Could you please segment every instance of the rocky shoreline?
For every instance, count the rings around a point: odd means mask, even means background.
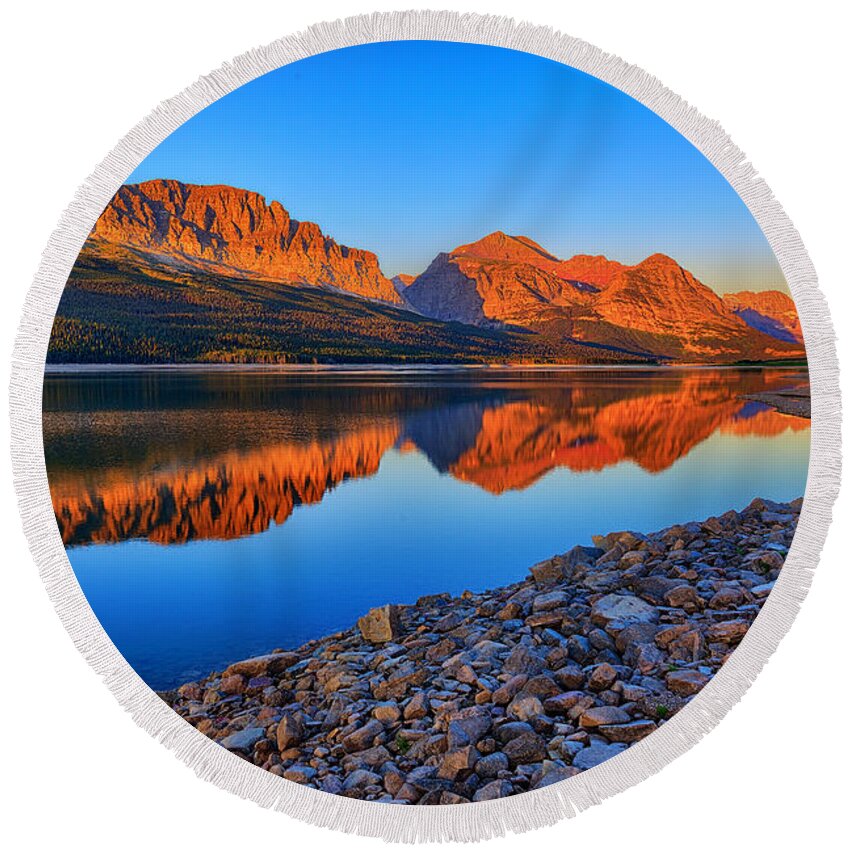
[[[354,628],[310,642],[293,651],[281,650],[233,664],[221,673],[159,695],[198,730],[237,755],[287,780],[353,798],[398,804],[443,804],[496,799],[547,786],[612,758],[662,725],[703,688],[744,636],[777,579],[796,528],[802,499],[787,504],[756,499],[745,509],[647,534],[615,532],[533,566],[527,579],[499,589],[453,597],[445,593],[421,598],[415,605],[389,605],[369,611]]]
[[[743,397],[747,399],[761,402],[770,406],[780,413],[807,419],[811,419],[811,403],[810,388],[807,386],[803,388],[791,388],[769,392],[753,393]]]

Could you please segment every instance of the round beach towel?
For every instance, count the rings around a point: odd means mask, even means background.
[[[37,563],[70,634],[125,707],[205,778],[255,801],[316,823],[400,840],[481,838],[566,817],[642,779],[696,742],[741,695],[787,628],[805,592],[828,522],[837,476],[837,381],[830,322],[800,240],[771,194],[720,129],[639,70],[570,37],[501,19],[423,12],[381,15],[324,25],[244,55],[164,104],[126,137],[81,190],[53,237],[29,297],[13,374],[13,451],[22,512]]]

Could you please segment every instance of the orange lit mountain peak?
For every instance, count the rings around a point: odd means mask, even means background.
[[[375,253],[341,245],[323,233],[317,223],[296,221],[278,201],[268,202],[257,192],[221,185],[192,185],[173,180],[151,180],[142,183],[122,186],[101,214],[90,235],[91,251],[113,246],[136,249],[151,261],[226,274],[239,273],[260,276],[266,279],[335,287],[362,296],[394,303],[402,301],[390,280],[383,276]]]

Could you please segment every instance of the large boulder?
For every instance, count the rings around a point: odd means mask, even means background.
[[[243,752],[250,752],[258,741],[265,737],[265,731],[261,728],[251,727],[231,734],[220,741],[221,745],[229,750]]]
[[[623,724],[603,725],[597,727],[598,731],[610,741],[617,743],[631,743],[640,740],[648,735],[657,728],[656,724],[652,721],[647,719],[640,719]]]
[[[690,696],[699,692],[709,681],[709,677],[698,670],[691,669],[669,672],[666,677],[666,683],[669,690],[681,696]]]
[[[569,598],[565,592],[561,591],[554,591],[541,594],[535,597],[533,604],[533,612],[542,612],[549,611],[563,607],[568,604]]]
[[[499,773],[509,769],[509,759],[504,753],[497,751],[480,759],[477,763],[475,769],[476,774],[483,780],[490,780],[498,778]]]
[[[592,728],[604,725],[623,724],[630,722],[631,718],[627,712],[616,706],[605,705],[588,709],[581,715],[580,722],[581,727],[586,728]]]
[[[485,785],[475,792],[473,799],[474,802],[480,802],[501,799],[510,795],[514,789],[508,780],[495,780]]]
[[[468,775],[475,768],[479,755],[474,746],[468,745],[461,748],[448,752],[443,758],[438,770],[438,777],[455,781]]]
[[[707,630],[706,637],[710,642],[731,643],[735,643],[741,640],[748,630],[749,624],[746,620],[739,619],[735,620],[723,621],[711,625]]]
[[[223,673],[223,679],[239,675],[249,678],[280,674],[298,662],[299,658],[297,654],[288,652],[280,652],[251,658],[231,664]]]
[[[613,622],[623,623],[623,627],[636,623],[652,623],[657,622],[659,615],[657,609],[638,597],[618,594],[609,594],[594,602],[591,611],[591,620],[595,625],[606,627]]]
[[[553,558],[537,563],[530,568],[530,572],[535,583],[539,586],[543,586],[557,583],[561,581],[565,578],[562,562],[559,558]]]
[[[512,767],[521,764],[529,764],[542,761],[547,755],[546,743],[540,736],[533,732],[526,732],[510,740],[502,749],[503,753],[507,756]]]
[[[577,768],[569,766],[564,766],[548,760],[543,762],[542,768],[532,784],[535,790],[547,787],[576,775],[580,772]]]
[[[574,547],[562,557],[564,565],[571,568],[580,565],[589,565],[593,563],[604,554],[604,549],[597,547],[590,547],[578,545]]]
[[[376,738],[384,732],[383,723],[375,719],[371,719],[362,726],[347,735],[341,739],[341,744],[345,751],[351,753],[361,751],[366,749],[372,747]]]
[[[372,643],[384,643],[397,639],[401,634],[400,618],[397,606],[389,604],[371,609],[368,613],[359,618],[357,622],[358,627],[364,639]]]
[[[598,744],[587,747],[577,754],[573,760],[572,765],[582,770],[586,770],[592,768],[617,755],[625,750],[627,745],[622,743],[613,743],[608,745]]]
[[[285,714],[278,723],[276,734],[278,749],[283,752],[293,747],[300,745],[304,739],[306,732],[304,724],[300,717],[295,714]]]
[[[538,697],[532,694],[525,692],[520,692],[511,702],[507,708],[507,715],[519,721],[528,721],[544,713],[543,705]]]

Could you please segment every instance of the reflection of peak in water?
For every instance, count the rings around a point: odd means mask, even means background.
[[[482,428],[482,420],[490,410],[490,405],[480,402],[472,402],[412,413],[404,418],[403,435],[403,443],[416,446],[439,472],[447,472],[456,461],[475,444],[476,438]]]
[[[319,437],[320,428],[296,429],[290,419],[316,421],[308,393],[269,444],[252,434],[252,447],[199,453],[194,439],[187,444],[171,439],[167,425],[176,417],[191,436],[191,418],[186,411],[165,415],[158,444],[150,431],[146,452],[129,463],[115,463],[96,470],[49,463],[57,454],[55,444],[47,454],[54,508],[64,542],[71,545],[145,538],[166,544],[201,538],[228,539],[256,533],[286,521],[296,505],[318,503],[328,491],[346,479],[375,475],[383,455],[392,447],[420,450],[437,470],[496,494],[527,488],[558,466],[589,473],[630,460],[653,474],[665,470],[716,431],[739,436],[774,436],[788,429],[805,430],[809,421],[785,416],[739,396],[778,384],[769,372],[735,374],[705,371],[671,374],[639,381],[624,377],[622,386],[606,380],[597,386],[584,375],[566,385],[521,387],[508,392],[481,394],[470,402],[468,392],[431,394],[428,405],[393,391],[378,404],[370,397],[368,413],[353,406],[357,395],[345,394],[344,409],[334,412],[338,430]],[[101,411],[99,421],[112,442],[131,432],[138,417],[124,412],[112,419]],[[46,413],[46,434],[63,444],[72,436]],[[121,443],[112,443],[105,457],[120,456]],[[257,414],[249,412],[235,421],[248,425]]]
[[[738,415],[748,403],[734,396],[706,396],[684,385],[678,392],[655,394],[649,397],[623,400],[598,409],[574,404],[568,411],[526,403],[508,404],[498,409],[485,411],[475,444],[450,467],[449,472],[456,477],[473,483],[495,494],[529,487],[554,468],[565,467],[577,472],[598,471],[624,461],[631,461],[650,473],[663,472],[718,430],[738,436],[775,436],[787,430],[807,430],[809,421],[781,415],[764,405],[744,417]]]
[[[194,539],[230,539],[265,531],[272,523],[283,524],[297,505],[318,503],[329,490],[348,478],[362,478],[376,474],[383,454],[397,441],[398,430],[388,426],[363,430],[327,444],[269,446],[252,452],[228,452],[211,461],[165,473],[152,473],[137,479],[108,480],[101,487],[89,488],[63,476],[51,485],[54,509],[65,544],[100,543],[143,537],[159,543],[179,543]]]

